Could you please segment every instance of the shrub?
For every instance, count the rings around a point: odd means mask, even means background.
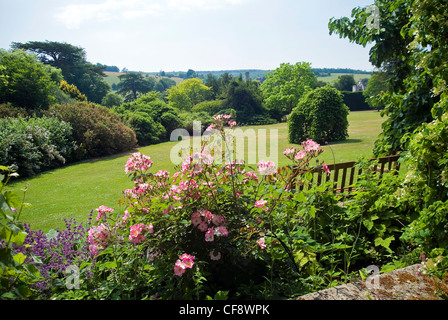
[[[123,121],[130,127],[135,131],[136,137],[140,146],[148,145],[161,142],[160,137],[165,136],[166,132],[165,128],[159,123],[157,123],[147,114],[143,112],[135,111],[126,113],[123,117]]]
[[[62,91],[66,94],[71,98],[75,99],[79,101],[87,102],[87,97],[79,91],[77,87],[76,86],[72,84],[68,84],[65,80],[63,80],[60,82],[59,89]]]
[[[201,133],[211,124],[213,123],[213,118],[208,113],[204,112],[185,112],[179,114],[180,122],[180,126],[188,131],[191,136],[193,133],[194,128],[193,127],[194,123],[192,122],[197,121],[201,123]]]
[[[29,115],[27,110],[25,108],[15,107],[8,103],[4,104],[0,104],[0,118],[4,118],[13,117],[13,118],[20,117],[25,117]]]
[[[308,227],[301,224],[297,209],[298,203],[302,209],[309,208],[304,200],[293,201],[297,195],[288,188],[290,172],[286,171],[272,179],[272,175],[277,171],[274,163],[259,161],[257,172],[246,170],[244,164],[234,162],[221,165],[214,162],[210,154],[202,152],[196,152],[186,157],[178,172],[171,175],[168,171],[149,172],[153,164],[150,157],[135,152],[125,165],[125,171],[134,181],[133,188],[124,191],[124,215],[98,208],[98,217],[89,232],[91,252],[97,256],[89,286],[107,286],[102,298],[158,297],[164,299],[202,299],[219,295],[227,295],[232,298],[252,298],[285,296],[303,290],[302,281],[312,273],[318,263],[314,251],[318,246],[308,231]],[[293,160],[303,169],[309,168],[309,164],[322,150],[311,140],[303,147],[308,156],[305,160],[293,154]],[[218,135],[225,135],[224,126],[235,126],[228,115],[215,116],[214,129]],[[325,248],[337,252],[338,248],[326,243]]]
[[[17,175],[12,168],[4,166],[0,166],[0,261],[0,300],[26,299],[30,298],[34,293],[31,285],[41,277],[33,262],[32,264],[23,253],[15,251],[14,246],[22,246],[27,236],[26,232],[23,225],[20,221],[20,215],[23,208],[26,204],[22,202],[17,194],[11,191],[5,191],[5,188],[10,178]]]
[[[0,52],[0,103],[11,103],[15,106],[25,108],[28,110],[34,110],[47,109],[49,105],[55,101],[53,93],[57,86],[53,78],[57,73],[60,76],[56,69],[39,62],[36,56],[21,50],[7,51],[2,49]]]
[[[101,156],[110,155],[130,150],[135,147],[137,142],[135,132],[130,128],[123,124],[119,116],[115,114],[105,107],[91,103],[80,102],[73,104],[55,105],[50,107],[50,113],[54,114],[62,120],[71,124],[73,131],[73,137],[79,147],[76,155],[76,159],[81,159]]]
[[[0,161],[5,164],[17,166],[17,172],[22,176],[30,176],[48,169],[59,167],[71,159],[73,154],[76,149],[76,145],[72,139],[72,128],[69,123],[60,120],[54,117],[44,117],[37,118],[8,118],[0,119]]]
[[[193,112],[202,112],[200,111],[206,112],[211,116],[212,116],[219,113],[224,107],[223,106],[223,102],[225,101],[221,100],[217,99],[218,100],[204,101],[203,101],[195,105],[192,109]]]
[[[342,91],[343,100],[345,105],[347,106],[350,111],[355,111],[370,110],[372,109],[366,101],[365,97],[361,91],[354,92],[346,91]]]
[[[409,150],[403,154],[404,162],[408,165],[408,169],[401,192],[404,197],[410,202],[419,214],[416,220],[412,222],[403,237],[407,241],[413,245],[419,245],[428,250],[432,248],[441,248],[448,251],[448,179],[447,175],[448,169],[448,113],[444,113],[439,119],[435,120],[430,123],[424,124],[414,134],[410,140],[409,145]],[[405,135],[402,139],[409,139]]]
[[[150,92],[129,103],[125,103],[119,106],[114,107],[112,111],[118,114],[122,118],[124,123],[133,129],[136,133],[139,145],[146,145],[168,140],[171,132],[173,130],[180,126],[180,121],[177,110],[167,104],[158,98],[158,93],[154,92]]]
[[[328,87],[321,87],[308,92],[300,101],[297,106],[292,112],[288,120],[289,140],[292,143],[299,143],[304,140],[308,139],[312,139],[320,143],[343,140],[347,138],[348,134],[348,122],[347,118],[349,111],[343,102],[342,96],[338,90]]]

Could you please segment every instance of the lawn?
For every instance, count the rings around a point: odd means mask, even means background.
[[[119,210],[118,201],[121,197],[124,190],[133,186],[124,171],[124,166],[131,152],[114,156],[81,162],[43,173],[31,178],[20,180],[9,185],[9,189],[18,190],[30,184],[26,195],[26,201],[32,206],[23,210],[21,217],[22,222],[31,224],[32,229],[41,229],[45,232],[58,227],[63,227],[65,218],[74,218],[79,222],[86,221],[91,210],[103,205]],[[362,111],[349,113],[349,137],[346,141],[323,146],[324,153],[319,157],[327,163],[356,160],[362,157],[371,157],[374,142],[381,131],[381,124],[384,120],[377,111]],[[246,152],[245,160],[252,164],[260,159],[252,160],[251,155],[256,156],[256,150],[247,147],[248,141],[252,141],[257,138],[249,134],[254,132],[260,136],[266,130],[267,140],[267,154],[269,160],[271,144],[277,145],[278,165],[282,166],[289,163],[282,153],[285,149],[295,145],[288,143],[287,125],[282,123],[273,125],[263,126],[242,127],[240,133],[247,135],[245,146],[251,152]],[[179,142],[169,142],[139,148],[140,152],[150,156],[153,162],[152,173],[162,169],[173,172],[175,166],[170,158],[172,148],[180,146]]]

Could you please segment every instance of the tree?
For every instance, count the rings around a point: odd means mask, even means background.
[[[191,69],[188,69],[188,70],[186,74],[186,79],[189,79],[197,77],[197,75],[195,71]]]
[[[271,117],[279,121],[281,121],[283,117],[290,113],[304,94],[316,86],[317,78],[311,70],[311,64],[304,62],[293,64],[283,63],[276,69],[266,74],[266,79],[262,84],[260,88],[267,108],[269,111]]]
[[[87,102],[87,99],[85,95],[81,93],[75,85],[68,84],[65,80],[63,80],[60,82],[59,89],[65,93],[71,98],[81,101]]]
[[[120,80],[118,84],[118,93],[124,96],[126,103],[138,99],[139,95],[144,94],[152,90],[151,83],[147,80],[146,80],[142,74],[135,72],[130,72],[119,76]]]
[[[124,101],[123,97],[120,95],[114,92],[109,92],[102,100],[102,105],[107,107],[111,108],[114,106],[120,106]]]
[[[102,99],[110,89],[109,85],[102,79],[105,75],[103,72],[104,66],[100,65],[93,65],[86,60],[86,53],[84,49],[70,44],[51,41],[31,41],[26,43],[12,43],[12,48],[26,50],[35,53],[43,63],[60,69],[64,78],[68,83],[76,86],[82,93],[86,95],[88,100],[96,103],[100,103]]]
[[[31,110],[47,109],[50,104],[56,102],[55,93],[58,87],[56,81],[61,80],[63,76],[52,68],[44,65],[33,55],[28,54],[21,50],[8,51],[4,50],[0,50],[0,103],[10,102],[17,107],[22,107]]]
[[[344,140],[348,137],[348,122],[347,118],[349,110],[343,101],[341,93],[336,89],[327,86],[315,89],[306,93],[299,103],[297,107],[293,109],[288,121],[289,142],[299,144],[303,141],[310,139],[320,143]]]
[[[366,101],[370,107],[378,109],[383,106],[380,101],[382,93],[387,92],[388,88],[387,86],[388,78],[387,73],[380,71],[373,73],[368,81],[366,89],[362,94],[366,97]]]
[[[211,89],[203,84],[202,80],[195,78],[191,79],[188,79],[175,86],[174,86],[167,90],[167,97],[169,104],[175,107],[180,110],[190,111],[194,105],[200,102],[207,100],[211,97]]]
[[[375,0],[374,5],[378,8],[380,15],[373,18],[379,21],[377,28],[369,27],[368,20],[372,18],[365,8],[356,7],[352,10],[351,19],[347,17],[336,19],[332,18],[329,23],[330,34],[336,33],[340,36],[365,47],[369,43],[373,44],[369,53],[369,60],[376,67],[387,74],[387,91],[380,95],[378,102],[385,106],[381,114],[387,118],[383,123],[383,131],[375,144],[374,154],[379,155],[393,154],[399,151],[406,150],[412,132],[422,124],[433,120],[434,107],[444,105],[439,102],[447,80],[445,63],[448,58],[447,53],[447,31],[439,26],[439,22],[446,20],[447,5],[446,1],[412,0]],[[437,89],[439,84],[443,90]],[[438,116],[443,112],[437,112]]]
[[[335,84],[335,88],[341,91],[352,91],[353,85],[356,85],[356,83],[353,75],[342,75],[340,76],[339,76],[337,81]]]
[[[245,123],[250,122],[251,118],[256,115],[264,115],[267,113],[262,104],[262,97],[257,82],[247,82],[240,79],[232,81],[226,88],[223,95],[225,98],[222,103],[222,109],[232,109],[236,111],[236,121],[239,123]]]
[[[140,146],[159,142],[163,140],[167,140],[174,129],[178,128],[180,124],[180,120],[176,109],[168,105],[157,97],[160,95],[156,92],[150,92],[129,103],[125,103],[112,109],[115,113],[119,114],[123,120],[125,124],[131,127],[135,132]]]

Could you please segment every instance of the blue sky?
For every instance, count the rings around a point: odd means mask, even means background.
[[[135,71],[184,71],[191,69],[198,71],[241,69],[275,69],[282,63],[310,62],[312,67],[347,68],[366,70],[374,70],[368,59],[369,47],[364,48],[336,35],[329,36],[328,21],[332,17],[350,16],[351,9],[357,6],[364,7],[372,4],[373,0],[184,0],[88,0],[76,1],[54,0],[0,0],[0,48],[9,49],[12,42],[43,41],[47,40],[65,42],[84,48],[87,53],[87,60],[91,62],[113,65]]]

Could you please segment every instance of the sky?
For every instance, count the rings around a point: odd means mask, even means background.
[[[9,50],[12,42],[47,41],[65,42],[85,49],[88,62],[115,66],[133,71],[155,72],[164,71],[212,71],[242,69],[255,69],[272,70],[284,63],[310,62],[313,68],[349,68],[370,71],[374,69],[369,60],[369,49],[340,38],[337,34],[329,35],[328,24],[330,18],[350,17],[352,7],[373,5],[373,0],[83,0],[79,1],[53,0],[0,0],[0,48]]]

